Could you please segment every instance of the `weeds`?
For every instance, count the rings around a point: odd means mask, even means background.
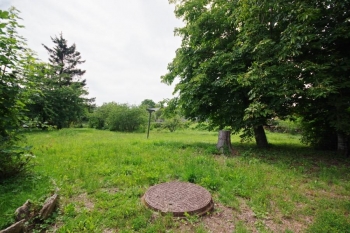
[[[152,137],[147,140],[145,134],[119,133],[89,129],[67,129],[58,131],[27,133],[28,143],[33,145],[32,151],[36,156],[36,164],[34,172],[31,176],[19,178],[0,184],[0,229],[4,228],[13,222],[13,211],[28,199],[38,200],[57,188],[61,196],[59,210],[55,225],[59,226],[57,232],[103,232],[106,228],[113,232],[179,232],[183,223],[169,216],[157,215],[143,205],[140,200],[142,196],[151,185],[176,180],[191,182],[204,186],[212,195],[215,201],[231,208],[238,215],[250,214],[255,221],[251,224],[241,219],[235,219],[235,232],[249,232],[253,230],[270,233],[273,229],[266,225],[267,219],[280,232],[315,232],[319,229],[343,230],[342,226],[349,227],[347,218],[350,214],[350,162],[340,158],[335,158],[333,153],[314,151],[300,144],[298,135],[267,133],[269,141],[272,145],[269,149],[258,150],[253,144],[240,144],[238,136],[232,137],[233,146],[240,152],[240,156],[232,157],[218,154],[215,148],[218,133],[191,130],[177,131],[173,133],[152,131]],[[207,227],[201,219],[195,216],[188,216],[188,222],[192,227],[190,232],[207,232]]]

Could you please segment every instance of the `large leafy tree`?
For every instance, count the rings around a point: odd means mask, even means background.
[[[271,104],[272,110],[277,112],[279,116],[284,116],[279,107],[283,103],[290,114],[295,113],[303,118],[304,126],[304,141],[321,148],[328,147],[336,142],[338,150],[341,154],[348,154],[349,138],[349,128],[350,116],[347,110],[350,103],[350,93],[349,58],[350,54],[349,45],[350,28],[349,13],[350,1],[314,1],[290,3],[286,1],[281,0],[277,1],[240,1],[238,16],[243,19],[240,40],[254,56],[254,63],[250,69],[250,74],[246,76],[246,82],[254,82],[251,93],[260,96],[265,103],[265,96],[272,96],[274,100],[280,100],[277,106]]]
[[[309,143],[316,144],[317,147],[322,147],[325,141],[337,141],[337,149],[340,154],[349,155],[350,117],[349,107],[350,103],[350,19],[350,1],[316,1],[316,0],[303,7],[302,17],[295,16],[296,20],[296,25],[291,28],[290,32],[296,35],[296,44],[302,44],[301,48],[297,51],[301,53],[296,57],[296,61],[303,66],[303,76],[309,80],[305,101],[301,102],[299,112],[303,117],[309,131],[306,135]],[[332,138],[333,134],[337,136]],[[324,129],[328,129],[326,133]]]
[[[235,12],[236,2],[228,1],[211,1],[194,0],[190,1],[176,1],[176,15],[185,21],[186,26],[175,31],[183,38],[181,47],[177,50],[175,59],[168,66],[168,73],[161,79],[167,83],[172,83],[177,76],[181,79],[174,90],[180,93],[178,102],[182,109],[185,116],[189,118],[201,121],[209,120],[212,124],[221,128],[229,126],[235,132],[239,132],[243,129],[243,139],[248,138],[254,135],[258,146],[267,147],[267,141],[263,127],[269,117],[273,116],[274,112],[266,110],[263,104],[254,102],[251,93],[251,89],[248,84],[242,84],[241,78],[245,75],[252,63],[252,55],[241,49],[238,43],[240,29],[235,18]]]
[[[180,81],[175,90],[180,94],[179,102],[187,116],[211,120],[215,125],[230,126],[236,131],[243,129],[247,136],[255,134],[258,145],[266,145],[261,126],[265,124],[267,119],[274,116],[286,117],[296,113],[309,122],[327,122],[325,128],[334,130],[338,136],[338,149],[346,151],[348,133],[349,111],[349,49],[349,1],[325,1],[314,0],[306,2],[293,2],[282,0],[271,1],[259,0],[224,1],[220,0],[188,0],[184,1],[169,1],[176,4],[176,15],[185,21],[186,26],[175,31],[183,38],[183,42],[173,61],[168,67],[169,72],[161,80],[170,83],[178,76]],[[326,117],[327,121],[319,121],[321,116]],[[310,114],[310,112],[319,112],[319,114]],[[316,127],[324,127],[320,124]]]

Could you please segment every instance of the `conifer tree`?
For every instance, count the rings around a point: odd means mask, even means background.
[[[76,46],[75,44],[68,46],[66,38],[64,40],[62,33],[57,37],[52,38],[51,36],[52,42],[56,45],[52,48],[49,47],[43,44],[43,45],[48,52],[50,57],[49,56],[49,61],[51,65],[54,69],[54,74],[58,77],[60,86],[69,86],[73,84],[78,84],[78,87],[83,87],[87,84],[85,79],[81,80],[81,78],[85,73],[86,71],[76,67],[86,61],[81,58],[80,52],[76,51]]]

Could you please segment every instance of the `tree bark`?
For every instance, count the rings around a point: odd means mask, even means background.
[[[219,132],[217,145],[216,146],[218,150],[222,153],[224,153],[225,150],[228,150],[232,155],[236,155],[239,153],[232,147],[231,140],[231,131],[224,130],[220,130]]]
[[[261,148],[266,148],[268,147],[268,143],[264,129],[262,125],[255,127],[254,130],[254,134],[257,146]]]
[[[337,150],[338,154],[342,155],[343,156],[349,156],[349,140],[348,136],[341,132],[338,132],[337,135]]]

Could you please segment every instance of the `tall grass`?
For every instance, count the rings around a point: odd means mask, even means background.
[[[175,180],[186,181],[198,184],[208,189],[216,202],[238,213],[242,212],[242,203],[245,203],[254,214],[256,223],[252,226],[233,215],[232,219],[238,232],[254,231],[265,232],[273,232],[270,222],[282,232],[313,231],[319,229],[341,230],[350,225],[349,219],[350,209],[350,178],[349,161],[342,158],[335,158],[333,153],[314,151],[300,144],[298,135],[268,133],[268,138],[272,146],[267,150],[256,149],[253,143],[240,144],[238,136],[232,136],[233,146],[238,149],[240,156],[219,155],[215,148],[218,133],[187,130],[172,133],[157,131],[152,131],[148,140],[145,134],[131,133],[120,133],[87,129],[66,129],[58,131],[40,132],[27,134],[28,144],[33,145],[33,151],[36,156],[34,171],[31,175],[1,184],[0,189],[0,216],[0,229],[10,224],[13,220],[12,212],[28,199],[39,202],[43,200],[52,192],[59,189],[60,199],[59,209],[50,229],[58,228],[58,232],[177,232],[181,230],[181,222],[168,216],[155,216],[153,212],[142,205],[140,199],[147,189],[154,184]],[[205,232],[206,228],[199,223],[192,231]],[[288,229],[285,224],[287,220],[290,224]]]

